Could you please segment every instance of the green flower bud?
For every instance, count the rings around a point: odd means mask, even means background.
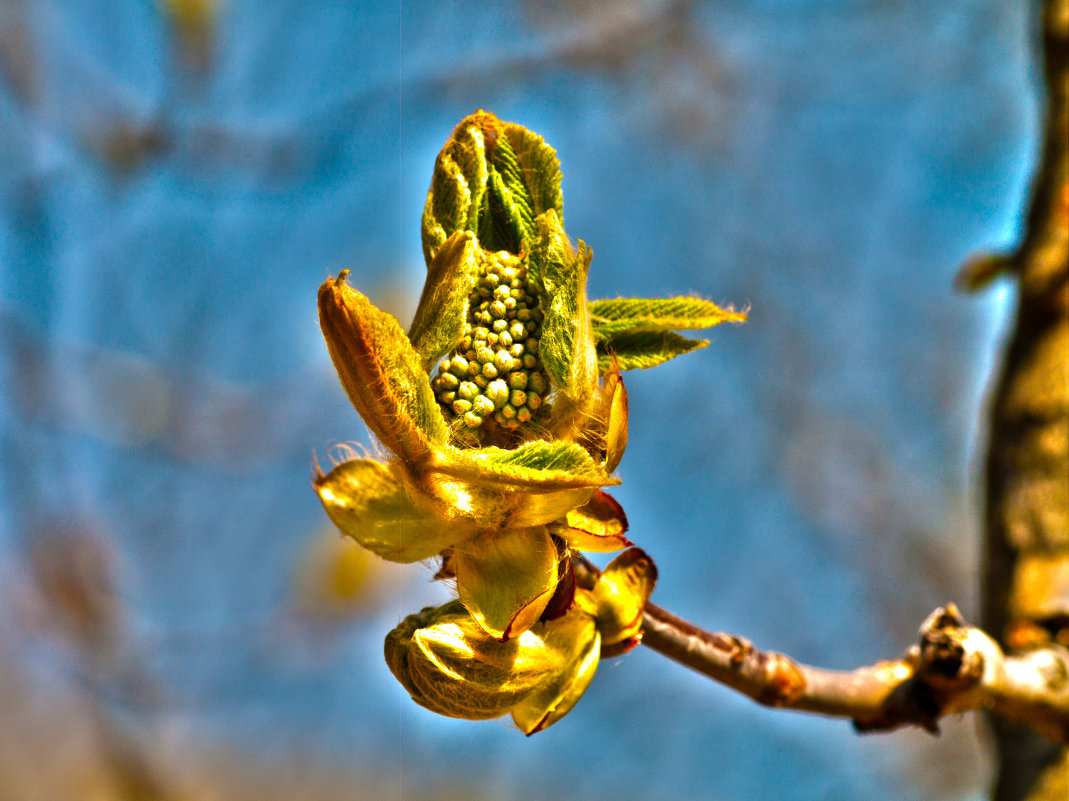
[[[504,380],[499,379],[491,382],[487,388],[486,396],[493,402],[495,408],[499,408],[507,402],[509,394],[508,386]]]
[[[538,354],[539,343],[537,321],[542,318],[538,298],[527,276],[527,267],[520,257],[506,252],[487,254],[483,250],[480,263],[482,274],[476,278],[469,297],[468,317],[457,349],[441,362],[438,374],[432,381],[432,390],[441,403],[456,416],[465,415],[464,425],[477,429],[489,416],[505,428],[513,429],[531,421],[534,413],[543,403],[549,384],[542,378],[531,380],[543,370]],[[457,404],[464,400],[472,405]],[[521,394],[509,398],[517,390]]]
[[[496,352],[494,358],[494,363],[500,373],[507,373],[514,369],[514,360],[507,350],[502,349]]]

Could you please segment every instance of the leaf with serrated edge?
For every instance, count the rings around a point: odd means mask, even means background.
[[[425,260],[429,266],[438,249],[455,231],[464,230],[475,232],[479,231],[479,214],[486,189],[488,170],[486,159],[486,126],[498,123],[495,116],[479,110],[459,123],[437,157],[422,221],[422,235]]]
[[[643,331],[665,331],[709,328],[726,322],[741,323],[747,319],[747,314],[728,309],[723,309],[711,302],[697,298],[678,297],[659,299],[641,299],[635,298],[599,300],[590,302],[588,306],[596,339],[600,342],[605,342],[625,333]]]
[[[335,279],[327,279],[320,288],[318,300],[322,332],[341,382],[354,406],[372,432],[384,445],[411,465],[417,465],[429,459],[432,446],[446,443],[450,433],[419,357],[395,317],[378,309],[363,295],[346,284],[347,269]]]
[[[459,596],[471,615],[490,636],[504,641],[527,630],[536,622],[552,596],[558,577],[556,548],[544,526],[488,532],[454,549],[453,558]]]
[[[503,249],[518,253],[532,234],[534,217],[550,209],[561,215],[560,168],[555,152],[541,137],[514,123],[505,123],[489,112],[479,111],[463,119],[438,155],[423,217],[423,238],[424,254],[428,264],[448,237],[460,229],[477,233],[484,246],[490,250]]]
[[[361,459],[343,462],[325,475],[319,474],[313,484],[329,517],[342,532],[370,551],[389,561],[408,563],[422,560],[435,555],[444,549],[476,534],[480,529],[472,522],[448,518],[435,513],[421,498],[418,502],[408,492],[402,479],[390,468],[374,460]]]
[[[502,129],[510,144],[520,166],[531,202],[532,215],[535,217],[552,208],[559,219],[563,217],[560,164],[554,149],[539,135],[517,124],[504,122]]]
[[[551,442],[538,440],[510,450],[495,447],[464,449],[449,448],[438,451],[433,469],[440,473],[462,479],[475,485],[488,488],[521,489],[529,493],[554,492],[567,489],[592,488],[621,483],[606,474],[602,467],[596,464],[586,451],[575,443],[560,441]]]
[[[521,166],[518,161],[507,136],[499,133],[494,147],[493,156],[494,173],[498,179],[491,184],[499,197],[513,237],[518,247],[514,252],[519,252],[525,241],[532,235],[535,214],[532,210],[532,202]]]
[[[564,618],[537,625],[531,632],[542,637],[547,646],[560,654],[562,668],[552,679],[544,682],[515,706],[512,713],[513,721],[528,736],[549,727],[570,712],[589,686],[596,671],[600,657],[601,644],[600,635],[590,617],[574,606]]]
[[[592,254],[583,242],[579,243],[579,252],[574,251],[554,211],[550,209],[536,220],[536,233],[531,242],[528,257],[529,270],[538,289],[540,303],[544,316],[539,352],[543,365],[553,384],[568,397],[577,403],[588,397],[595,387],[598,375],[596,354],[585,297],[586,280]]]
[[[583,505],[568,511],[562,524],[551,525],[550,532],[564,539],[574,550],[594,552],[611,552],[620,550],[633,544],[624,536],[629,526],[623,509],[617,501],[608,494],[599,490]]]
[[[438,359],[451,350],[463,337],[469,308],[469,296],[478,281],[483,254],[474,235],[466,231],[457,231],[442,244],[428,268],[428,274],[409,334],[412,346],[420,357],[424,370],[429,371]]]
[[[676,357],[708,345],[710,341],[687,339],[675,332],[640,332],[624,334],[598,346],[598,368],[603,371],[610,370],[615,356],[620,370],[645,369],[659,365]]]

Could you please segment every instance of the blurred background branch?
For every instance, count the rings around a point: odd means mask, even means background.
[[[1038,35],[1042,45],[1046,108],[1042,152],[1032,180],[1032,195],[1023,238],[1016,250],[1009,254],[976,258],[964,269],[960,284],[976,287],[1004,269],[1017,284],[1017,313],[991,406],[987,460],[982,625],[1010,650],[1069,646],[1069,1],[1045,0]],[[1069,748],[1044,740],[1020,724],[993,717],[999,766],[994,801],[1059,801],[1069,796]]]

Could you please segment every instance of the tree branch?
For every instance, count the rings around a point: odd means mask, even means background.
[[[940,716],[984,708],[1025,724],[1052,740],[1069,743],[1069,650],[1056,644],[1018,655],[1005,655],[994,639],[978,628],[967,625],[953,604],[937,610],[921,626],[919,640],[902,658],[848,671],[831,671],[802,664],[780,653],[761,651],[743,638],[729,634],[707,632],[650,603],[644,615],[642,644],[723,684],[764,705],[852,719],[859,732],[883,731],[914,724],[937,734]]]
[[[921,625],[918,642],[900,658],[842,672],[804,665],[781,653],[759,650],[748,640],[733,634],[708,632],[652,603],[646,603],[640,643],[764,705],[850,719],[860,732],[886,731],[912,724],[938,734],[938,719],[944,715],[975,710],[989,710],[1028,727],[1054,742],[1069,742],[1069,649],[1057,643],[1018,654],[1006,654],[991,635],[966,623],[953,603],[934,611]],[[577,584],[590,589],[601,571],[579,553],[570,555]]]

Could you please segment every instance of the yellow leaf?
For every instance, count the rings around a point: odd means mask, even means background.
[[[517,636],[531,627],[539,618],[553,594],[558,580],[557,550],[544,526],[488,532],[453,549],[453,560],[460,599],[473,617],[490,636],[503,640]]]
[[[448,518],[430,506],[426,499],[416,500],[394,470],[374,460],[358,459],[342,463],[325,475],[319,475],[315,482],[315,488],[329,517],[342,532],[385,559],[396,562],[414,562],[434,556],[443,549],[474,535],[479,529],[471,522]]]
[[[393,316],[376,308],[366,297],[345,283],[348,271],[344,271],[335,279],[328,279],[319,289],[319,309],[322,332],[341,382],[354,406],[370,429],[381,442],[411,466],[417,466],[429,460],[432,447],[448,440],[448,429],[419,358],[402,328]]]
[[[575,550],[595,552],[612,552],[630,546],[631,542],[624,536],[628,526],[624,511],[617,501],[605,492],[598,490],[585,505],[570,510],[565,514],[565,525],[558,524],[552,525],[550,529],[552,533],[562,538]]]
[[[639,548],[631,548],[613,560],[598,579],[592,591],[584,593],[578,604],[596,616],[598,628],[602,635],[603,646],[607,647],[630,641],[630,647],[637,645],[641,629],[643,611],[657,581],[657,571],[652,559]]]
[[[557,653],[562,668],[550,679],[543,682],[512,709],[513,722],[526,734],[530,735],[549,727],[567,714],[587,689],[596,671],[600,656],[601,639],[592,619],[574,606],[565,617],[536,626],[530,633],[540,636],[549,649]]]

